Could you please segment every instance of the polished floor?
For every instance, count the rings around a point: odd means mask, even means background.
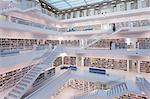
[[[83,92],[80,90],[75,89],[68,87],[70,88],[65,88],[61,91],[63,92],[61,92],[53,99],[70,99],[74,96]]]

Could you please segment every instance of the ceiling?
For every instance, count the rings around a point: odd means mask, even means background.
[[[87,6],[92,4],[99,3],[105,1],[113,1],[111,0],[47,0],[48,3],[54,7],[60,10],[69,9],[70,9],[82,6]]]

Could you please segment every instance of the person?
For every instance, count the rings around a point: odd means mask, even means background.
[[[116,31],[116,27],[114,22],[112,27],[113,31],[114,33]]]
[[[112,41],[110,41],[110,51],[112,48]]]

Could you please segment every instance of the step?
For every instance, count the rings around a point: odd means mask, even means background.
[[[8,97],[4,97],[4,99],[10,99]]]
[[[16,89],[13,89],[12,92],[17,92],[15,93],[21,94],[21,91]]]
[[[16,91],[12,91],[9,93],[16,95],[17,97],[22,93],[14,92]]]
[[[28,72],[31,74],[38,74],[40,73],[33,71]]]
[[[16,88],[22,90],[26,89],[25,88],[21,86],[17,85]]]
[[[39,72],[42,70],[36,69],[32,69],[32,71]]]
[[[39,69],[41,70],[43,68],[39,67],[34,67],[32,68]]]
[[[25,76],[32,77],[36,77],[36,76],[32,74],[28,74]]]
[[[10,96],[7,96],[2,99],[20,99],[15,97]]]
[[[17,84],[23,86],[27,87],[27,84],[23,83],[24,82],[20,82]]]
[[[30,80],[24,79],[22,79],[22,82],[29,83],[30,83]]]
[[[31,77],[25,76],[23,79],[33,80],[33,77]]]
[[[13,93],[9,93],[8,95],[17,99],[19,97],[17,95]]]

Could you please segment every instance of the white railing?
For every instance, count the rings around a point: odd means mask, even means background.
[[[123,27],[123,28],[116,30],[118,31],[113,32],[109,30],[110,32],[110,34],[106,34],[96,39],[91,42],[87,42],[90,44],[87,44],[85,48],[87,48],[99,41],[101,39],[107,38],[120,32],[120,31],[129,30],[129,28],[127,27]]]
[[[98,95],[99,90],[93,90],[95,91],[85,92],[72,97],[72,99],[96,99],[96,98]]]
[[[57,76],[58,75],[54,76],[55,78],[48,82],[46,83],[48,84],[46,84],[31,94],[29,96],[25,97],[25,99],[29,99],[33,97],[35,93],[36,95],[37,93],[37,92],[42,90],[48,86],[50,85],[51,87],[50,86],[51,90],[49,93],[50,96],[56,96],[57,92],[57,91],[60,87],[66,83],[66,80],[67,82],[70,78],[71,76],[71,72],[72,71],[68,70],[63,73]]]
[[[5,91],[5,90],[10,88],[15,85],[18,81],[14,81],[16,75],[19,75],[17,73],[11,77],[4,85],[0,87],[0,92]],[[39,64],[41,62],[40,59],[35,59],[33,60],[28,64],[25,66],[30,66]],[[24,76],[24,75],[23,74],[23,76]],[[20,79],[21,79],[21,78],[20,77]]]
[[[145,78],[141,77],[136,77],[136,83],[141,92],[143,92],[148,96],[150,97],[150,84]]]
[[[107,96],[111,96],[119,94],[124,92],[128,90],[127,86],[125,82],[121,82],[121,83],[116,84],[111,87],[111,88],[107,90]]]
[[[29,66],[36,65],[42,62],[43,58],[47,57],[48,53],[52,52],[51,51],[51,48],[49,48],[42,56],[35,58],[29,63],[25,66]],[[5,90],[6,89],[7,89],[15,85],[16,81],[14,84],[14,78],[17,74],[17,73],[11,77],[4,85],[0,87],[0,92]]]
[[[40,76],[41,71],[47,68],[48,67],[50,66],[46,66],[50,64],[48,63],[52,63],[53,60],[52,59],[55,59],[54,58],[52,53],[56,53],[55,51],[58,51],[56,50],[60,48],[58,47],[57,46],[54,50],[49,53],[50,55],[47,57],[45,58],[47,59],[44,59],[44,62],[41,64],[32,66],[32,68],[18,81],[12,89],[12,90],[9,91],[6,97],[9,97],[10,93],[13,92],[14,89],[16,89],[16,86],[20,84],[19,83],[23,81],[25,79],[26,75],[31,74],[29,73],[34,72],[34,69],[35,67],[42,68],[38,71],[37,71],[35,75],[34,74],[34,78],[33,76],[31,81],[30,79],[30,83],[27,84],[29,85],[26,85],[25,89],[22,91],[20,93],[17,97],[20,97],[21,99],[22,96],[34,82],[38,76],[39,74]],[[46,60],[48,59],[48,58],[51,58],[51,60],[48,61],[49,62],[45,61]],[[58,53],[57,54],[53,54],[56,55],[58,54]],[[44,63],[46,62],[46,64]]]

